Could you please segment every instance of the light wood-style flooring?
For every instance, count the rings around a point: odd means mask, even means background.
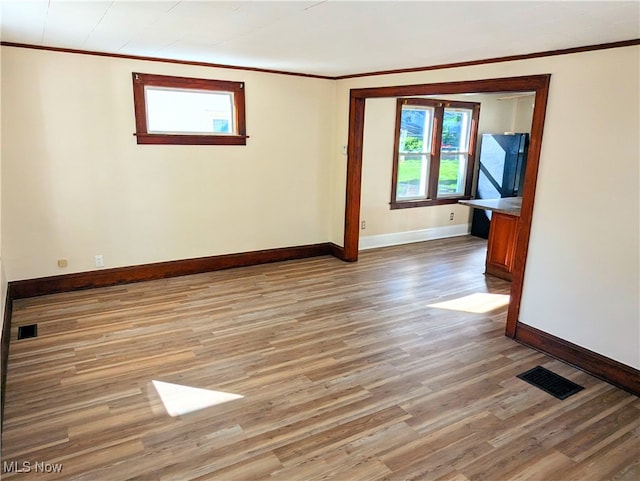
[[[504,337],[506,306],[480,313],[468,312],[508,294],[509,283],[483,275],[486,242],[469,236],[362,252],[360,262],[349,264],[328,256],[22,300],[14,302],[2,449],[3,469],[28,466],[29,473],[4,472],[2,480],[54,479],[95,481],[154,480],[405,480],[480,481],[523,480],[560,481],[639,480],[640,399]],[[174,417],[168,414],[153,381],[236,394],[244,397]],[[562,402],[515,377],[540,364],[586,387]],[[38,338],[16,341],[17,327],[37,322]],[[453,300],[467,312],[434,305]],[[53,470],[56,463],[62,465],[62,473],[35,473],[36,468]],[[195,400],[202,391],[188,391],[186,400]]]

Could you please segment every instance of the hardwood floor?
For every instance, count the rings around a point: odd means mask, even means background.
[[[483,275],[486,241],[464,237],[362,252],[359,263],[348,264],[328,256],[21,300],[14,303],[2,449],[3,479],[126,480],[434,480],[446,481],[553,480],[639,480],[640,399],[504,337],[506,306],[478,313],[447,309],[440,303],[455,300],[467,310],[476,310],[508,293],[509,283]],[[562,402],[514,376],[540,364],[586,387]],[[172,399],[157,381],[244,396],[231,401],[173,417],[167,414],[164,402],[179,409],[208,392],[190,390]],[[18,326],[38,323],[38,338],[16,341]],[[29,473],[16,473],[14,468],[30,468]]]

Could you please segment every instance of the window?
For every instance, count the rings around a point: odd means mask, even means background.
[[[391,205],[392,209],[451,203],[456,203],[459,198],[470,198],[475,156],[475,148],[480,107],[477,103],[418,98],[398,99],[397,106]]]
[[[198,145],[202,144],[221,145],[246,145],[244,84],[240,82],[175,77],[137,73],[133,73],[133,85],[137,144],[179,144]]]

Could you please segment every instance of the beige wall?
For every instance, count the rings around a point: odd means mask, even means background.
[[[477,66],[344,80],[338,82],[335,146],[347,143],[349,89],[354,88],[469,80],[552,73],[532,226],[531,240],[520,315],[522,322],[633,367],[640,368],[639,252],[640,212],[639,138],[640,126],[639,71],[640,47],[635,46],[609,50]],[[342,244],[343,231],[346,160],[344,156],[334,155],[332,241]]]
[[[329,241],[330,224],[331,140],[333,134],[335,82],[328,80],[41,51],[2,46],[2,255],[9,281],[95,269],[94,255],[103,254],[106,268]],[[131,75],[132,71],[161,74],[245,81],[246,87],[248,146],[182,146],[136,145],[135,138]],[[57,268],[57,259],[69,259],[68,269]]]
[[[362,238],[367,236],[457,226],[468,226],[470,219],[470,208],[458,204],[391,210],[389,206],[391,186],[396,110],[396,99],[392,98],[366,100],[364,138],[361,207],[361,219],[366,221],[366,229],[360,232]],[[497,100],[503,96],[491,94],[477,95],[464,96],[437,96],[441,98],[481,103],[481,109],[478,133],[480,139],[483,133],[500,133],[512,130],[517,110],[517,99]],[[465,227],[457,232],[465,233],[469,230]],[[450,229],[443,229],[444,235],[449,235]],[[450,220],[450,213],[454,213],[454,221]]]

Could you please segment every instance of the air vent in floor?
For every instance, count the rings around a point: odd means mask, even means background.
[[[583,387],[559,375],[540,366],[536,367],[517,376],[517,377],[541,389],[557,398],[562,400],[584,389]]]
[[[37,324],[31,324],[33,325],[20,326],[18,329],[18,340],[37,337]]]

